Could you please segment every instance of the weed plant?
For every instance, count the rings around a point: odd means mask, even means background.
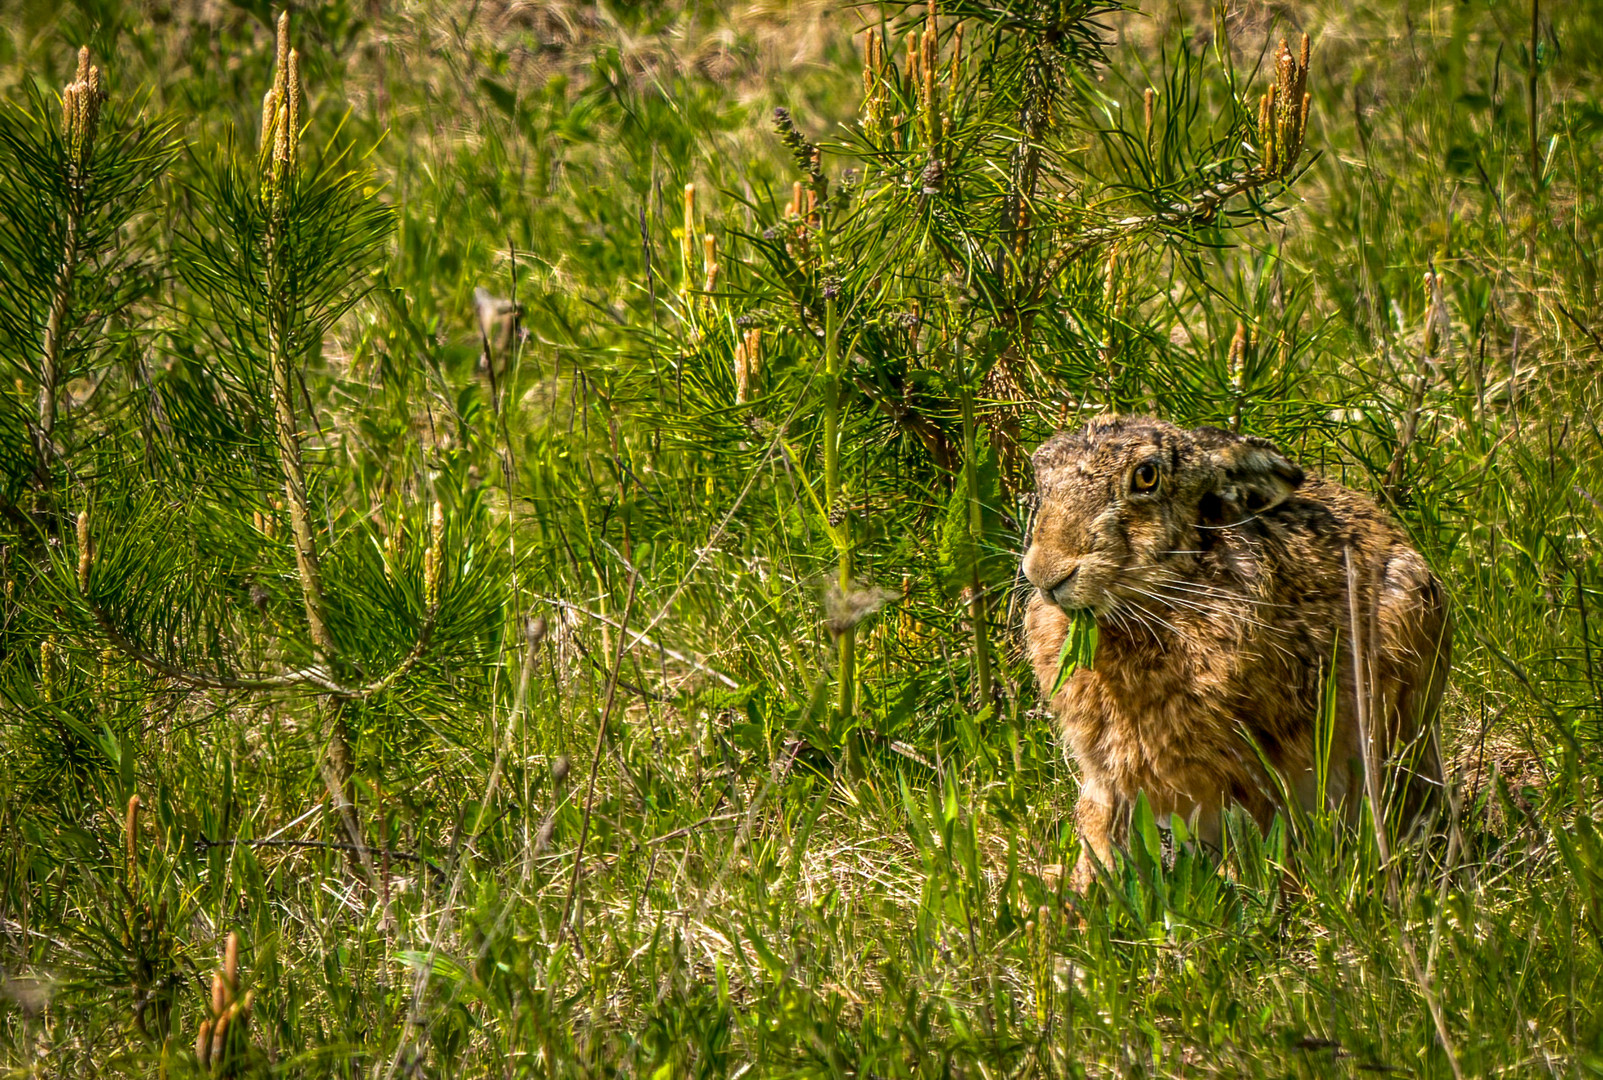
[[[1587,3],[1118,4],[1094,0],[748,6],[687,0],[613,5],[331,0],[301,5],[19,0],[0,16],[0,773],[0,1066],[14,1076],[527,1076],[1594,1075],[1603,1072],[1603,840],[1599,783],[1603,466],[1599,371],[1603,17]],[[1436,839],[1293,812],[1267,831],[1231,816],[1218,852],[1139,805],[1127,852],[1084,897],[1065,892],[1076,788],[1017,643],[1034,443],[1107,408],[1271,436],[1302,462],[1377,496],[1407,528],[1451,593],[1459,643],[1441,730],[1454,781]]]

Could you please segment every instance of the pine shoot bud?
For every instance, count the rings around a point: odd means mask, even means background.
[[[1304,33],[1298,54],[1294,55],[1286,41],[1281,41],[1275,57],[1275,78],[1260,101],[1258,123],[1262,169],[1265,176],[1282,179],[1294,168],[1303,148],[1312,95],[1307,92],[1310,51],[1309,37]]]
[[[76,528],[78,551],[77,579],[81,593],[88,593],[90,573],[93,561],[89,511],[87,507],[78,516]]]
[[[74,80],[65,87],[62,96],[63,118],[63,134],[69,155],[69,163],[74,183],[80,184],[91,160],[104,97],[99,69],[89,63],[89,50],[86,46],[79,49],[77,69]]]
[[[693,286],[693,257],[694,239],[697,231],[695,224],[695,183],[687,183],[684,188],[683,201],[683,230],[681,240],[683,290],[687,297]]]
[[[131,890],[134,886],[136,878],[137,855],[138,818],[142,803],[139,796],[135,794],[130,797],[125,816],[125,836],[127,875]]]
[[[703,238],[705,277],[705,284],[704,291],[708,293],[713,292],[716,286],[719,269],[717,258],[717,248],[715,236],[711,233],[706,233]]]
[[[438,606],[440,593],[441,559],[444,536],[444,519],[442,503],[436,501],[433,507],[431,519],[430,545],[424,555],[425,600],[428,608],[432,610]]]
[[[58,657],[58,648],[55,636],[51,635],[45,638],[40,647],[40,666],[42,694],[46,702],[53,702],[56,697],[56,692]]]

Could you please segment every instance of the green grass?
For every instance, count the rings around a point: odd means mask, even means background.
[[[295,11],[317,163],[348,145],[356,192],[393,216],[377,252],[349,254],[352,302],[304,352],[307,464],[337,657],[321,656],[309,637],[251,304],[195,253],[225,235],[220,161],[249,170],[274,48],[265,5],[10,4],[0,16],[0,92],[49,111],[87,42],[125,116],[174,125],[162,171],[89,280],[143,283],[79,293],[112,312],[72,337],[63,458],[38,482],[27,423],[36,375],[26,281],[0,300],[7,365],[0,468],[0,1067],[10,1075],[202,1075],[193,1048],[231,932],[253,1005],[220,1073],[287,1076],[850,1075],[1588,1076],[1603,1073],[1603,695],[1603,446],[1598,235],[1603,231],[1603,17],[1586,2],[1540,4],[1534,53],[1530,9],[1473,1],[1246,4],[1218,24],[1202,6],[1108,13],[1109,62],[1073,89],[1049,173],[1084,228],[1229,153],[1235,103],[1255,114],[1268,47],[1305,29],[1314,41],[1306,170],[1222,225],[1156,228],[1074,262],[1040,311],[1018,403],[975,373],[997,340],[963,336],[993,315],[923,264],[943,223],[917,226],[917,201],[873,203],[884,233],[840,231],[842,304],[838,481],[827,483],[821,429],[831,396],[823,345],[797,311],[830,275],[771,237],[800,174],[769,119],[784,104],[839,183],[862,95],[861,10],[684,2],[607,6],[335,1]],[[1149,408],[1184,423],[1240,423],[1392,507],[1448,586],[1458,630],[1442,733],[1458,781],[1444,841],[1379,857],[1372,832],[1297,817],[1263,835],[1235,821],[1223,855],[1164,854],[1156,822],[1139,819],[1128,859],[1084,899],[1062,894],[1076,788],[1018,650],[1014,569],[1027,509],[1008,439],[1028,448],[1082,408]],[[403,668],[393,685],[353,702],[316,689],[193,688],[117,651],[90,602],[190,669],[286,672],[321,662],[347,686]],[[683,187],[720,251],[715,296],[682,289]],[[732,350],[752,325],[764,333],[761,397],[737,406]],[[473,300],[478,287],[521,303],[521,336],[490,326],[490,378]],[[856,709],[837,710],[842,610],[852,611]],[[1134,151],[1145,87],[1158,87],[1158,154]],[[79,589],[75,514],[91,509],[90,589]],[[1228,359],[1237,323],[1255,330],[1238,385]],[[340,738],[354,762],[348,786],[324,775]],[[995,701],[976,695],[981,649],[993,650]],[[977,154],[1007,164],[1007,129]],[[845,556],[846,600],[825,598]]]

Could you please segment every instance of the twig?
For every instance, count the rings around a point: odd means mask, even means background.
[[[1062,250],[1048,274],[1043,275],[1043,281],[1051,280],[1077,258],[1095,249],[1156,229],[1180,229],[1211,223],[1230,199],[1283,180],[1255,169],[1228,181],[1222,181],[1196,195],[1188,202],[1171,205],[1151,214],[1125,217],[1088,231],[1075,242]]]
[[[654,691],[627,680],[619,678],[618,685],[623,689],[647,701],[663,702],[669,700],[668,695]],[[611,675],[610,668],[596,659],[579,637],[575,636],[572,641],[585,661],[605,678]]]
[[[336,698],[353,700],[371,697],[386,690],[413,668],[426,654],[436,621],[438,607],[432,608],[420,629],[418,640],[398,665],[382,678],[363,686],[348,687],[335,680],[327,668],[314,665],[274,675],[248,676],[218,675],[190,670],[166,661],[125,634],[115,625],[108,614],[84,592],[80,594],[107,640],[121,653],[156,673],[192,688],[228,691],[267,691],[307,686],[316,688]]]
[[[1589,338],[1592,343],[1598,350],[1603,351],[1603,340],[1598,333],[1584,323],[1569,310],[1562,302],[1555,299],[1554,303],[1558,310],[1562,314]]]
[[[697,821],[636,844],[635,848],[654,846],[687,835],[704,826],[738,819],[743,816],[739,811],[720,815],[709,815]]]
[[[619,636],[598,727],[587,786],[586,798],[581,823],[581,830],[575,854],[573,870],[558,927],[559,935],[565,928],[571,933],[569,923],[578,895],[585,850],[593,809],[597,775],[606,736],[607,727],[616,698],[619,674],[626,650],[627,628],[636,597],[638,573],[630,571],[625,608],[619,628]]]
[[[388,849],[359,848],[356,844],[330,841],[315,841],[280,839],[245,839],[211,840],[202,838],[194,842],[200,853],[212,848],[240,846],[274,848],[304,848],[356,853],[364,851],[382,855],[392,859],[412,862],[425,866],[444,879],[446,871],[434,862],[417,853]]]
[[[631,631],[630,648],[642,642],[676,660],[713,677],[730,689],[737,689],[740,685],[735,679],[683,653],[667,647],[656,641],[642,631]],[[558,598],[541,596],[539,600],[603,623],[622,632],[622,627],[610,617]]]
[[[323,667],[313,666],[276,675],[255,677],[220,676],[188,670],[169,663],[122,633],[99,606],[86,596],[85,600],[97,623],[112,645],[120,652],[156,673],[193,688],[232,691],[262,691],[303,686],[314,686],[325,691],[333,692],[343,689]]]

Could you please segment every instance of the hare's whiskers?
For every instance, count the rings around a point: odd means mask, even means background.
[[[1126,584],[1126,588],[1162,603],[1181,606],[1198,611],[1199,613],[1232,619],[1267,632],[1265,636],[1265,642],[1292,661],[1298,658],[1278,642],[1274,640],[1273,635],[1287,633],[1284,629],[1253,618],[1238,611],[1215,605],[1207,605],[1176,596],[1163,596]]]
[[[1145,616],[1141,621],[1145,622],[1149,618],[1178,636],[1183,636],[1181,631],[1172,623],[1148,609],[1138,602],[1128,598],[1125,602],[1128,607],[1141,614],[1137,617]]]
[[[1247,594],[1174,577],[1164,577],[1146,582],[1156,587],[1170,588],[1200,596],[1247,604],[1258,607],[1290,608],[1290,605],[1278,603],[1252,596]]]

